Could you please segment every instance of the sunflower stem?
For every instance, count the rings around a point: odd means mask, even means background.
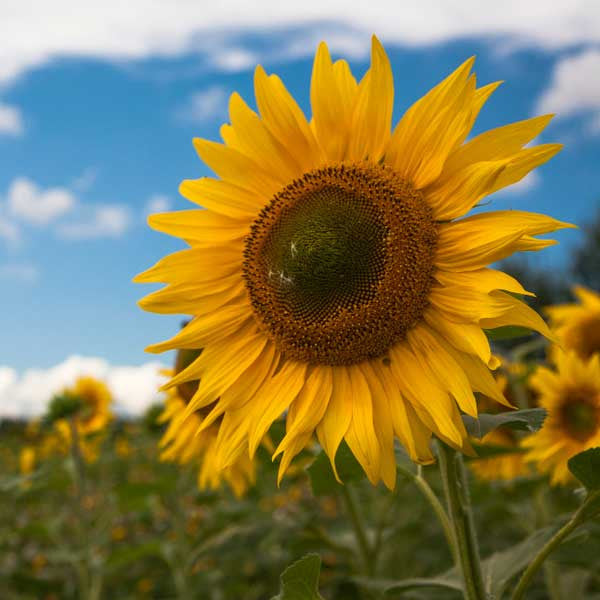
[[[438,442],[440,467],[450,519],[456,542],[456,550],[457,566],[462,572],[464,584],[464,595],[466,600],[485,600],[486,596],[475,528],[464,464],[462,460],[462,456],[453,449],[443,443]]]
[[[397,464],[398,471],[413,482],[432,508],[440,523],[454,562],[458,565],[458,557],[456,540],[450,520],[447,513],[442,504],[423,475],[421,465],[417,467],[417,474]]]
[[[535,575],[542,566],[547,557],[560,545],[565,538],[569,536],[572,532],[589,519],[600,514],[600,510],[597,505],[600,498],[600,492],[594,492],[586,497],[585,501],[566,524],[561,527],[551,539],[544,545],[524,572],[519,580],[510,600],[521,600]]]
[[[346,484],[341,487],[341,493],[354,530],[355,535],[364,564],[366,574],[370,576],[374,573],[374,567],[370,546],[367,537],[364,525],[362,521],[357,507],[357,503],[351,488]]]

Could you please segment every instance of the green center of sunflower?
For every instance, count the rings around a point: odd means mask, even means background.
[[[309,172],[280,191],[262,211],[254,223],[246,242],[244,276],[254,312],[286,357],[311,363],[337,365],[349,364],[384,355],[390,346],[401,338],[421,317],[426,305],[433,272],[433,261],[437,232],[430,210],[420,193],[385,166],[356,164],[329,167]]]
[[[580,442],[584,442],[594,435],[597,431],[600,424],[599,403],[593,390],[577,390],[568,395],[562,405],[560,411],[561,422],[568,433],[572,438]]]

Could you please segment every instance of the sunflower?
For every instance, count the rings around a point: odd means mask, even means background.
[[[75,419],[79,434],[84,436],[102,430],[112,418],[110,410],[110,406],[112,402],[112,396],[107,386],[102,382],[90,376],[81,376],[75,381],[74,385],[63,390],[60,396],[76,400],[79,407],[75,415]],[[63,425],[58,429],[64,429]]]
[[[567,465],[569,458],[589,448],[600,446],[600,354],[596,354],[589,359],[583,360],[573,351],[563,352],[558,350],[554,352],[555,362],[555,371],[540,366],[531,378],[531,387],[539,393],[539,405],[548,411],[543,428],[538,432],[522,440],[522,446],[527,449],[526,460],[534,463],[540,473],[551,473],[551,484],[564,484],[569,482],[572,478]]]
[[[235,461],[224,469],[220,469],[215,457],[215,451],[219,428],[216,422],[205,428],[201,428],[206,412],[201,410],[187,415],[187,404],[197,391],[198,381],[184,383],[169,390],[163,411],[158,418],[158,422],[169,424],[158,445],[162,448],[161,460],[183,464],[199,462],[198,485],[200,489],[217,489],[224,480],[238,498],[244,495],[249,487],[255,482],[255,465],[247,454],[240,454]],[[178,353],[175,370],[176,374],[198,356],[198,352],[183,351]],[[166,370],[164,375],[172,375],[172,371]]]
[[[191,314],[193,320],[171,340],[148,347],[151,353],[180,348],[205,348],[200,356],[166,385],[170,387],[201,378],[202,382],[184,412],[185,417],[204,407],[211,407],[200,428],[221,420],[214,453],[223,468],[233,464],[243,452],[252,456],[273,421],[286,413],[286,434],[273,456],[281,455],[280,478],[314,433],[333,464],[340,441],[345,440],[373,483],[382,480],[390,489],[395,483],[394,436],[399,439],[415,462],[433,462],[429,441],[432,433],[458,450],[470,449],[460,413],[478,414],[473,390],[482,391],[499,402],[506,402],[488,370],[495,365],[484,329],[516,324],[550,335],[542,319],[514,296],[527,293],[514,278],[486,266],[518,251],[543,249],[555,242],[534,236],[569,226],[546,216],[519,211],[482,212],[464,217],[483,197],[517,181],[558,152],[560,144],[523,147],[542,132],[551,117],[541,116],[486,132],[464,143],[478,113],[498,83],[477,88],[470,58],[406,112],[392,132],[393,80],[389,61],[379,41],[373,37],[370,68],[358,83],[343,59],[333,63],[326,45],[321,42],[315,57],[310,94],[313,116],[309,122],[280,79],[258,66],[255,72],[256,113],[234,92],[229,101],[230,123],[220,128],[224,144],[200,139],[193,140],[198,155],[219,176],[183,181],[179,191],[202,208],[150,216],[149,226],[187,241],[190,247],[166,257],[134,280],[168,284],[139,302],[143,308],[154,312]]]
[[[37,457],[36,448],[31,445],[26,445],[21,448],[19,455],[19,469],[20,473],[24,475],[28,475],[32,473],[35,469],[37,461]]]
[[[546,311],[550,317],[550,323],[565,348],[574,350],[581,359],[586,359],[596,353],[600,353],[600,294],[581,286],[575,286],[572,293],[579,299],[580,304],[568,304],[558,305],[546,308]]]

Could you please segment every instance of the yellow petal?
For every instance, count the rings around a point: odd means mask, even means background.
[[[434,218],[439,221],[448,221],[464,215],[469,211],[486,195],[491,193],[498,178],[506,168],[506,161],[491,161],[487,162],[479,162],[457,172],[443,181],[435,183],[426,190],[426,202],[432,207]]]
[[[229,303],[241,304],[245,297],[245,285],[238,273],[216,281],[178,284],[172,284],[149,294],[138,301],[138,305],[145,310],[162,314],[185,314],[189,315],[211,313]]]
[[[506,293],[497,291],[490,294],[499,305],[503,305],[507,308],[503,313],[491,318],[485,318],[480,321],[480,325],[485,328],[493,328],[505,326],[516,326],[525,327],[536,331],[551,340],[556,341],[555,337],[550,330],[539,314],[532,309],[523,302]]]
[[[346,367],[332,367],[332,394],[326,411],[316,430],[319,442],[329,458],[337,480],[340,481],[335,462],[337,450],[348,429],[352,416],[351,383]]]
[[[457,349],[480,358],[484,363],[488,364],[492,359],[491,352],[488,339],[478,324],[459,323],[445,317],[438,311],[429,308],[424,314],[424,319],[430,326],[443,335],[445,339]]]
[[[392,70],[386,53],[378,39],[373,35],[371,53],[371,67],[359,85],[356,103],[352,117],[352,133],[348,155],[351,160],[361,160],[368,159],[374,162],[379,160],[386,146],[390,136],[394,94]]]
[[[195,180],[185,180],[180,184],[179,191],[185,198],[216,213],[235,219],[247,220],[255,218],[268,199],[261,190],[254,192],[227,182],[206,177]]]
[[[524,149],[512,157],[505,168],[496,180],[489,193],[491,193],[513,184],[519,181],[535,168],[548,161],[562,149],[562,144],[545,144],[529,148]]]
[[[469,124],[469,114],[468,107],[474,93],[474,81],[469,82],[469,73],[474,61],[474,57],[468,60],[453,73],[412,106],[405,114],[395,128],[386,151],[386,162],[402,176],[415,183],[416,187],[423,187],[435,180],[440,173],[447,156],[457,141],[463,137]],[[438,140],[443,140],[442,144],[438,146]]]
[[[396,479],[396,462],[394,448],[394,432],[392,412],[390,408],[390,401],[380,381],[380,377],[373,368],[370,361],[359,364],[369,387],[372,402],[373,422],[380,448],[380,475],[385,484],[390,490],[394,490]],[[393,401],[398,401],[400,397],[395,397]]]
[[[488,268],[484,268],[476,270],[463,272],[456,272],[437,270],[434,275],[437,281],[446,286],[454,286],[471,287],[483,293],[488,293],[494,290],[503,290],[517,294],[531,296],[536,295],[525,290],[516,279],[504,272]]]
[[[429,367],[435,376],[438,386],[443,389],[447,389],[452,395],[463,412],[474,417],[477,417],[477,404],[467,377],[462,369],[445,349],[443,344],[439,341],[434,333],[424,324],[420,324],[408,332],[407,339],[415,355],[423,368]]]
[[[380,450],[377,433],[374,426],[373,406],[369,387],[362,372],[357,365],[348,367],[352,390],[351,400],[352,404],[352,418],[345,438],[352,452],[365,471],[370,481],[375,485],[380,480]]]
[[[311,103],[314,127],[318,141],[326,156],[330,161],[335,162],[343,160],[346,156],[351,130],[351,119],[356,95],[357,85],[348,65],[345,61],[338,61],[333,65],[326,44],[321,42],[316,53],[313,68],[311,84]]]
[[[303,113],[280,79],[275,75],[268,76],[262,67],[258,66],[255,71],[254,85],[257,105],[264,124],[275,137],[299,163],[300,168],[304,172],[313,169],[322,162],[322,154],[317,142]]]
[[[239,151],[222,144],[198,138],[192,140],[199,156],[213,171],[217,175],[227,182],[259,195],[263,198],[265,203],[288,182],[277,173],[273,172],[268,173],[259,167],[257,163]]]
[[[249,450],[251,458],[262,439],[272,424],[291,404],[302,388],[305,382],[306,364],[289,361],[285,363],[282,368],[270,381],[265,384],[256,398],[256,410],[253,421],[249,431]]]
[[[243,256],[239,248],[235,245],[226,244],[219,248],[217,252],[208,252],[202,248],[192,248],[176,252],[161,259],[151,268],[136,276],[133,281],[137,283],[182,283],[186,281],[209,280],[215,280],[241,270]]]
[[[505,398],[498,384],[495,380],[487,366],[477,358],[471,355],[458,351],[448,344],[446,348],[467,375],[473,389],[495,400],[504,405],[514,408]]]
[[[546,115],[517,122],[484,132],[458,148],[450,155],[445,163],[441,179],[445,180],[453,174],[475,163],[483,161],[494,161],[507,158],[517,153],[529,142],[539,135],[550,121],[553,115]]]
[[[457,415],[456,407],[446,391],[437,386],[429,370],[420,365],[413,353],[409,349],[400,344],[390,349],[391,369],[395,376],[400,383],[402,391],[422,418],[426,419],[426,423],[436,434],[456,447],[462,448],[465,437],[463,433],[464,428],[460,419]]]
[[[188,240],[202,240],[213,244],[217,244],[243,238],[249,231],[250,219],[240,220],[235,220],[208,210],[193,209],[166,213],[153,214],[148,217],[148,224],[153,229]]]
[[[328,406],[332,391],[332,374],[331,367],[323,365],[313,369],[301,391],[291,405],[286,420],[286,434],[273,455],[276,456],[289,448],[297,437],[312,433],[322,418]]]
[[[574,226],[555,220],[545,215],[520,211],[496,211],[476,214],[461,220],[440,226],[436,260],[436,264],[440,269],[466,271],[479,269],[505,257],[531,243],[526,241],[518,242],[525,236],[545,233]]]
[[[291,181],[302,175],[302,170],[297,161],[271,133],[255,112],[249,108],[239,94],[235,93],[230,96],[229,111],[231,123],[236,137],[228,143],[247,156],[255,162],[267,173],[277,173],[279,178],[286,181]]]

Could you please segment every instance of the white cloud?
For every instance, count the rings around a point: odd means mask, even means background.
[[[323,23],[338,23],[330,28],[334,32],[343,28],[363,33],[377,32],[385,41],[407,44],[429,44],[466,36],[503,36],[502,45],[518,43],[534,44],[552,48],[600,42],[600,3],[584,0],[554,0],[550,8],[546,0],[511,0],[482,3],[478,0],[464,0],[460,3],[443,0],[395,0],[361,3],[350,10],[346,0],[308,0],[284,2],[277,0],[264,0],[259,7],[244,0],[217,2],[146,0],[86,3],[69,0],[56,0],[50,3],[23,0],[11,3],[11,10],[4,10],[0,24],[0,81],[8,82],[28,71],[60,57],[85,57],[112,60],[132,60],[158,56],[174,56],[185,52],[198,51],[217,60],[227,48],[239,49],[239,34],[250,31],[280,30],[286,27],[304,26],[310,30]],[[225,68],[249,62],[235,52],[219,66]],[[302,54],[310,55],[314,47],[305,47]]]
[[[9,245],[14,246],[18,245],[21,239],[20,229],[17,224],[0,214],[0,238],[4,239]]]
[[[18,136],[22,134],[24,129],[22,115],[20,109],[14,106],[0,103],[0,135],[5,134],[5,135]]]
[[[78,192],[85,192],[92,188],[98,176],[99,171],[97,167],[87,167],[81,174],[72,181],[70,187]]]
[[[90,239],[108,237],[119,237],[125,233],[129,227],[130,223],[130,214],[128,208],[122,205],[105,205],[96,205],[86,218],[75,222],[62,224],[57,227],[57,234],[64,239],[77,240]]]
[[[588,132],[593,133],[600,133],[600,50],[590,49],[577,54],[559,60],[555,66],[550,85],[537,101],[536,112],[540,113],[555,112],[558,119],[580,114],[590,114],[591,118],[588,124]]]
[[[4,264],[0,264],[0,281],[5,280],[31,284],[38,280],[39,275],[39,271],[34,265],[26,263],[8,263]]]
[[[109,364],[105,359],[72,355],[61,363],[47,369],[28,369],[21,373],[7,366],[0,366],[0,417],[23,417],[28,418],[44,414],[48,403],[52,396],[73,383],[78,376],[87,375],[95,377],[105,382],[111,391],[115,401],[113,411],[122,416],[140,415],[150,405],[161,398],[157,390],[165,378],[158,373],[164,366],[156,362],[147,363],[140,366],[118,366]]]
[[[214,55],[213,60],[213,64],[226,72],[233,72],[245,70],[252,68],[261,60],[257,54],[246,49],[237,47],[233,47],[231,48],[226,48],[221,52]]]
[[[148,215],[161,212],[165,212],[169,210],[171,206],[171,201],[169,197],[161,194],[157,194],[150,197],[146,203],[144,211],[144,215]]]
[[[13,180],[8,190],[7,197],[7,207],[10,214],[29,223],[37,225],[46,225],[72,210],[75,206],[77,201],[74,195],[68,189],[59,187],[42,190],[36,183],[25,177],[20,177]]]
[[[177,110],[176,116],[182,120],[197,123],[206,122],[218,117],[223,117],[227,114],[228,104],[228,94],[226,90],[223,86],[215,85],[203,90],[199,91],[192,94],[184,105]]]

